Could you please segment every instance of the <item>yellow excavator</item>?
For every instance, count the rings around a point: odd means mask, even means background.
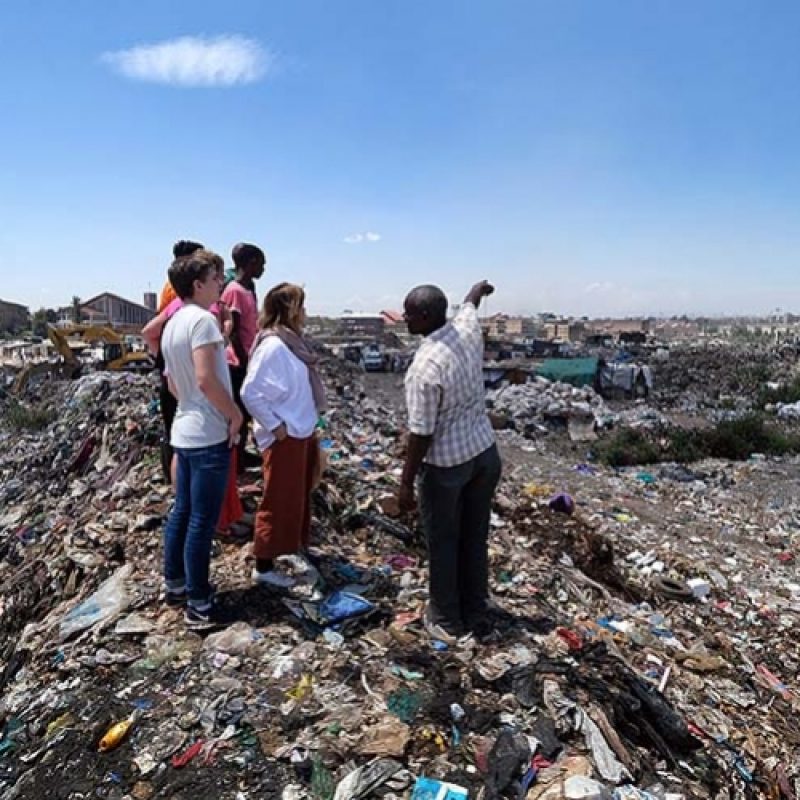
[[[130,350],[122,335],[112,328],[105,326],[75,324],[61,328],[48,325],[48,336],[59,356],[59,361],[38,363],[27,366],[17,375],[11,391],[16,395],[23,393],[31,379],[38,376],[46,376],[64,379],[69,379],[77,377],[85,365],[78,357],[79,351],[92,344],[99,343],[103,344],[103,355],[99,362],[94,363],[96,368],[114,371],[149,371],[155,363],[149,354]]]

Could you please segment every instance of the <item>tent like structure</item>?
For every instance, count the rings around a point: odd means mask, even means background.
[[[549,359],[544,361],[540,367],[536,370],[536,374],[550,380],[569,384],[578,387],[594,384],[599,366],[599,358],[578,358],[574,359]]]

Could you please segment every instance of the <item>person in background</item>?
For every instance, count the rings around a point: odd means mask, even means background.
[[[169,271],[170,282],[184,304],[165,327],[161,342],[170,389],[178,400],[178,406],[171,433],[171,443],[177,455],[175,502],[166,526],[164,541],[164,572],[167,603],[171,605],[186,603],[185,620],[190,627],[210,627],[220,622],[209,578],[212,539],[222,506],[230,467],[230,449],[237,444],[243,417],[233,399],[224,350],[224,340],[216,320],[208,309],[220,298],[221,284],[217,255],[204,250],[175,260]]]
[[[255,281],[262,277],[265,270],[266,258],[262,249],[255,245],[246,243],[239,243],[232,249],[232,257],[235,267],[235,279],[226,284],[222,298],[231,311],[233,319],[233,327],[227,353],[234,396],[243,414],[244,420],[241,439],[238,449],[238,463],[240,471],[245,469],[245,452],[249,419],[247,410],[241,399],[241,389],[247,370],[249,355],[258,331],[258,306],[255,287]]]
[[[238,530],[235,526],[245,516],[239,495],[236,477],[237,473],[237,450],[232,450],[231,465],[221,514],[215,532],[222,541],[237,539],[250,538],[249,532]],[[183,307],[184,301],[177,297],[143,328],[142,335],[150,351],[160,363],[162,384],[167,385],[167,377],[164,370],[161,349],[161,339],[165,326],[178,310]],[[231,313],[220,299],[208,309],[216,319],[227,345],[233,324]],[[162,466],[172,485],[176,485],[176,472],[177,462],[169,442],[171,422],[168,428],[165,420],[166,440],[162,447]],[[219,255],[212,253],[220,284],[224,279],[224,261]],[[176,401],[167,388],[171,402],[176,409]],[[163,448],[167,448],[167,454],[163,453]]]
[[[256,561],[253,578],[256,583],[285,589],[293,584],[292,579],[275,571],[274,559],[278,556],[301,553],[308,548],[311,522],[311,494],[319,457],[318,443],[314,431],[319,416],[326,408],[325,393],[317,367],[317,357],[308,341],[303,336],[305,292],[300,286],[282,282],[271,289],[265,299],[259,323],[261,329],[255,341],[242,390],[242,398],[254,421],[254,435],[263,459],[263,494],[256,516],[253,550]]]
[[[189,255],[201,249],[205,247],[200,243],[189,240],[179,240],[173,246],[173,259],[177,259]],[[168,278],[160,292],[157,310],[160,313],[173,301],[178,297]]]
[[[491,503],[502,469],[492,427],[486,413],[483,377],[483,338],[476,311],[483,297],[493,293],[493,287],[483,280],[471,289],[454,320],[447,322],[447,298],[436,286],[419,286],[408,294],[404,303],[404,316],[410,333],[425,336],[405,377],[409,432],[406,458],[398,498],[400,509],[407,512],[415,508],[415,481],[419,473],[421,516],[429,550],[429,603],[425,613],[425,626],[431,636],[452,645],[467,631],[484,634],[489,624],[488,543]]]
[[[160,451],[162,469],[166,478],[174,484],[173,451],[169,443],[172,424],[177,408],[177,402],[169,390],[164,371],[163,358],[160,351],[159,341],[163,322],[158,327],[154,324],[168,304],[178,298],[168,278],[160,294],[158,310],[160,315],[146,325],[142,332],[143,337],[155,359],[155,364],[160,376],[159,395],[159,406],[164,428],[164,434],[161,442]],[[173,245],[173,259],[181,258],[203,248],[201,244],[186,240],[180,240]],[[150,339],[156,328],[158,332],[154,342]]]

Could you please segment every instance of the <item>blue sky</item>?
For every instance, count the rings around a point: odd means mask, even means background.
[[[417,2],[322,0],[315,2],[119,0],[5,0],[0,6],[0,140],[3,168],[0,172],[0,296],[39,308],[110,290],[135,299],[163,282],[173,240],[194,237],[226,257],[238,239],[263,245],[270,261],[261,288],[284,279],[306,284],[311,312],[399,308],[406,290],[421,282],[438,283],[457,301],[473,281],[487,277],[498,285],[488,311],[594,314],[768,312],[777,308],[800,311],[797,263],[800,250],[800,6],[794,2],[555,0]]]

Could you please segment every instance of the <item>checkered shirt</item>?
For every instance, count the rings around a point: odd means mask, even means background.
[[[405,389],[410,433],[433,437],[424,461],[437,466],[448,467],[463,464],[488,449],[496,440],[486,412],[482,366],[483,362],[483,339],[475,306],[466,302],[455,318],[425,338],[419,348],[405,378]]]

